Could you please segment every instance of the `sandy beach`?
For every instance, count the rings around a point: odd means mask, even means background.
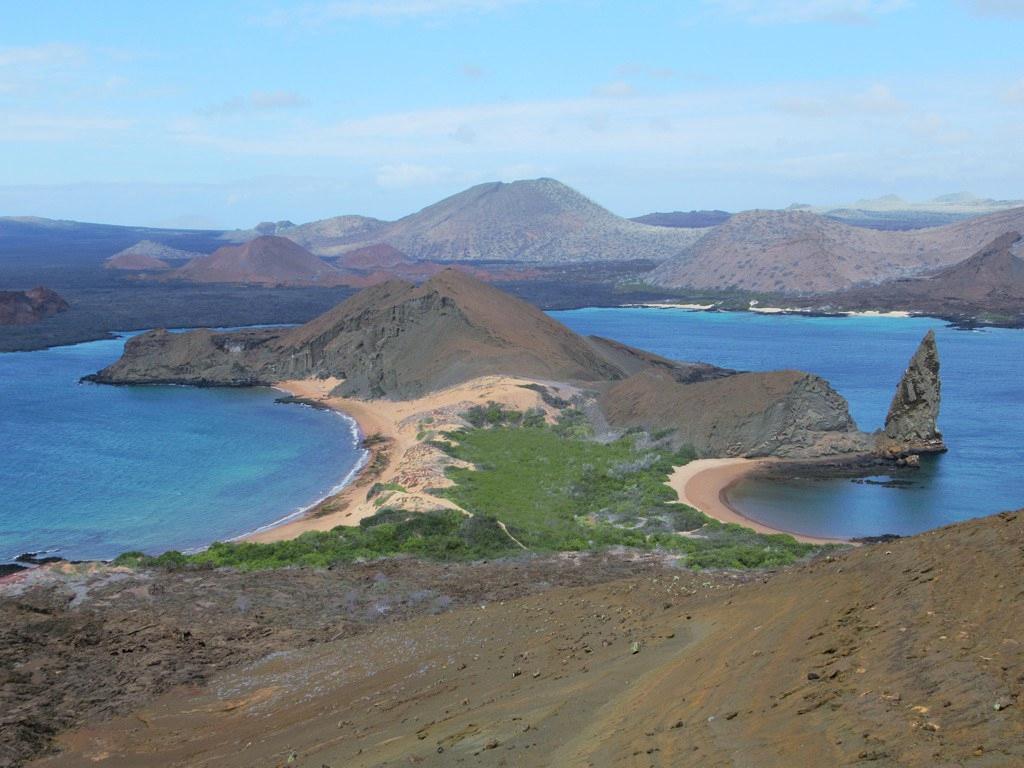
[[[735,523],[765,534],[787,533],[802,542],[814,544],[848,543],[844,540],[810,536],[767,526],[745,516],[729,504],[726,496],[728,489],[748,474],[766,463],[768,459],[728,458],[698,459],[675,469],[667,483],[678,495],[680,501],[723,523]]]
[[[495,401],[520,410],[540,407],[553,419],[554,413],[536,391],[523,387],[538,382],[510,377],[484,377],[410,401],[370,400],[332,396],[331,391],[341,382],[336,379],[285,381],[276,388],[295,396],[347,414],[357,422],[361,437],[367,440],[369,455],[359,472],[337,493],[316,504],[300,516],[244,536],[243,541],[268,542],[292,539],[310,530],[328,530],[339,525],[354,525],[377,512],[384,498],[390,507],[419,511],[457,507],[449,500],[429,492],[451,484],[444,471],[457,461],[428,443],[434,434],[461,427],[459,415],[474,405]],[[680,501],[719,521],[738,524],[764,534],[786,533],[803,542],[815,544],[846,543],[841,539],[815,537],[778,529],[748,518],[729,504],[726,494],[730,487],[770,459],[717,458],[697,460],[676,468],[666,483],[677,492]],[[544,383],[564,397],[572,394],[568,386]],[[376,484],[388,489],[376,495],[370,492]]]
[[[389,507],[420,511],[444,508],[457,508],[450,500],[429,493],[429,489],[446,487],[450,484],[445,469],[458,463],[428,442],[435,434],[461,427],[459,415],[473,406],[495,401],[519,410],[541,408],[553,419],[555,410],[544,403],[539,393],[523,385],[542,383],[565,398],[572,395],[572,387],[505,376],[489,376],[480,378],[412,400],[369,400],[332,396],[331,392],[341,381],[336,379],[285,381],[276,387],[292,395],[344,413],[356,421],[370,454],[361,471],[338,493],[325,499],[297,518],[244,536],[245,541],[266,542],[287,540],[312,530],[328,530],[339,525],[356,525],[359,521],[376,513],[385,498]],[[375,483],[387,488],[382,493],[370,494]]]

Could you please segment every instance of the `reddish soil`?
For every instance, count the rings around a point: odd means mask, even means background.
[[[6,617],[5,668],[5,724],[31,715],[36,728],[82,725],[57,737],[60,754],[39,763],[48,766],[380,766],[384,765],[659,766],[1007,766],[1024,764],[1024,718],[1020,698],[1024,677],[1024,513],[1008,513],[889,543],[866,546],[772,574],[693,573],[650,561],[590,557],[454,566],[396,563],[353,566],[327,572],[290,571],[248,576],[212,572],[133,578],[101,588],[79,606],[38,595]],[[403,608],[379,620],[379,600]],[[150,682],[162,664],[167,673],[159,686]],[[22,735],[6,724],[5,745]],[[154,700],[154,690],[181,683]],[[443,608],[438,592],[454,597]]]

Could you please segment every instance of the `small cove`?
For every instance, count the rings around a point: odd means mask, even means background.
[[[681,309],[625,308],[586,308],[550,313],[577,332],[605,336],[679,360],[700,360],[726,367],[748,370],[795,368],[824,376],[849,402],[851,412],[860,427],[869,431],[881,427],[896,385],[917,345],[928,329],[936,330],[942,367],[943,395],[939,424],[950,448],[948,454],[924,459],[921,470],[899,476],[908,483],[889,484],[884,477],[858,482],[847,479],[803,481],[743,480],[729,491],[729,501],[746,515],[771,526],[817,536],[846,538],[891,533],[907,535],[961,520],[1024,506],[1024,331],[1006,329],[959,331],[934,318],[768,316],[742,312],[689,312]]]
[[[296,513],[334,491],[363,457],[354,421],[337,413],[275,402],[281,394],[271,389],[205,389],[166,386],[114,387],[77,382],[79,378],[118,359],[124,338],[0,356],[0,428],[5,458],[0,464],[0,562],[24,552],[52,551],[68,559],[109,558],[132,548],[157,553],[169,549],[190,550],[244,534]]]

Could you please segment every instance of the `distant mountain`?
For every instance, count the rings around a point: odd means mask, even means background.
[[[331,255],[322,249],[336,243],[344,242],[371,241],[373,236],[387,226],[388,222],[370,217],[355,215],[344,215],[297,225],[286,226],[291,222],[278,222],[273,224],[274,230],[272,234],[287,237],[311,251],[326,255]],[[266,233],[259,230],[267,228],[269,223],[262,223],[251,229],[243,230],[234,230],[223,233],[222,239],[234,242],[245,242]]]
[[[149,240],[143,240],[111,256],[104,264],[105,268],[132,271],[153,271],[170,269],[172,261],[186,261],[207,255],[199,252],[182,250]]]
[[[978,216],[1024,207],[1024,200],[997,200],[990,198],[980,198],[966,191],[938,196],[925,202],[910,202],[896,195],[886,195],[876,198],[858,200],[849,204],[834,206],[795,205],[790,208],[817,213],[856,226],[887,230],[909,230],[940,226]]]
[[[23,325],[35,323],[69,309],[69,303],[55,292],[44,287],[38,287],[25,291],[0,291],[0,325]]]
[[[854,289],[828,298],[830,304],[850,309],[904,309],[947,316],[997,314],[1024,317],[1024,242],[1018,232],[1009,232],[995,239],[969,258],[924,277],[895,280],[878,285]]]
[[[387,244],[416,260],[449,261],[476,260],[558,263],[585,261],[663,260],[698,239],[702,230],[655,227],[620,218],[553,178],[478,185],[391,223],[352,215],[302,225],[281,233],[322,256],[335,256],[370,245]]]
[[[728,220],[732,214],[728,212],[719,210],[692,210],[688,212],[677,211],[673,212],[656,212],[632,218],[632,221],[653,226],[683,228],[704,228],[716,226]]]
[[[131,271],[161,271],[171,269],[170,264],[156,257],[145,254],[135,253],[127,250],[118,253],[105,261],[104,267],[108,269]]]
[[[364,270],[390,269],[413,262],[404,253],[389,245],[383,243],[359,248],[346,252],[336,258],[333,262],[341,268]]]
[[[0,267],[7,265],[42,267],[55,266],[99,266],[113,254],[144,241],[150,241],[188,252],[209,253],[223,243],[220,231],[198,231],[175,229],[163,229],[88,223],[32,217],[0,217]]]
[[[917,275],[962,261],[1005,232],[1024,230],[1024,207],[973,218],[941,227],[902,232],[884,231],[855,227],[803,210],[751,211],[735,214],[729,221],[705,234],[698,242],[656,268],[648,277],[652,283],[669,288],[730,289],[797,295],[839,291],[858,285]]]
[[[340,283],[338,271],[291,240],[267,234],[242,244],[223,246],[212,254],[194,259],[182,267],[170,273],[167,277],[195,282],[214,283],[251,283],[273,285],[322,284],[336,285]]]

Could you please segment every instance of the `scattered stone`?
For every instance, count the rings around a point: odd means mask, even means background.
[[[997,698],[993,705],[993,709],[996,711],[1001,711],[1011,706],[1013,702],[1011,698],[1007,696],[1002,696]]]

